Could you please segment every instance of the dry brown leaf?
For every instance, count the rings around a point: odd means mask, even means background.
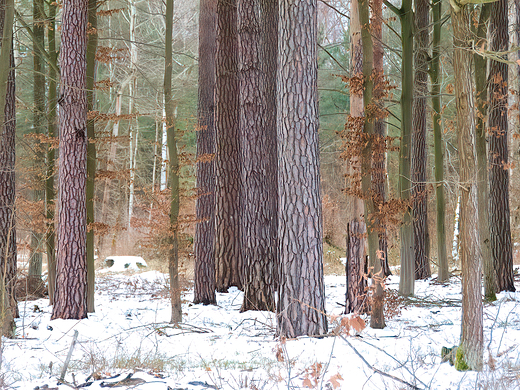
[[[329,379],[329,381],[334,389],[338,388],[342,385],[338,382],[343,380],[342,376],[338,373],[337,373]]]

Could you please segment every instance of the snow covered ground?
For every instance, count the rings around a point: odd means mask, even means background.
[[[166,276],[155,271],[132,274],[100,274],[97,280],[96,311],[85,320],[50,320],[51,309],[45,299],[19,303],[21,318],[17,320],[17,339],[4,340],[1,373],[4,387],[15,389],[55,388],[68,389],[75,384],[90,384],[87,389],[101,389],[122,381],[119,388],[152,389],[284,389],[311,387],[322,389],[408,389],[406,382],[420,389],[520,389],[520,293],[500,294],[497,302],[484,305],[485,336],[485,370],[481,373],[457,371],[440,357],[441,346],[451,347],[459,343],[461,321],[460,294],[460,281],[453,277],[449,285],[438,285],[429,280],[416,283],[416,296],[392,318],[387,320],[387,327],[382,330],[364,329],[355,336],[314,338],[304,337],[283,342],[275,338],[276,319],[271,312],[239,312],[243,293],[233,288],[228,294],[218,294],[218,306],[192,305],[193,290],[187,291],[184,296],[184,322],[178,330],[169,324],[170,313]],[[343,309],[345,286],[345,276],[327,276],[327,314],[336,322]],[[76,330],[78,337],[65,378],[66,384],[56,385]],[[398,276],[391,276],[387,284],[389,290],[398,290]],[[395,378],[379,374],[374,369],[387,373]]]

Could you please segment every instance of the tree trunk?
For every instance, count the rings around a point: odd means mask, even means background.
[[[447,252],[445,224],[445,217],[446,213],[445,206],[444,173],[444,163],[441,119],[441,86],[440,59],[442,0],[435,0],[432,6],[433,21],[434,25],[433,30],[432,55],[430,74],[432,85],[432,96],[433,120],[435,167],[436,197],[436,223],[438,262],[438,282],[445,282],[449,280],[449,270]]]
[[[413,223],[414,239],[415,279],[424,279],[431,276],[428,248],[429,235],[428,231],[426,173],[427,154],[426,145],[426,116],[428,89],[428,60],[429,32],[429,0],[415,0],[415,24],[416,30],[414,35],[415,39],[415,70],[413,112],[411,175],[413,185],[412,190]]]
[[[87,311],[92,314],[95,310],[94,294],[95,296],[95,268],[94,232],[93,225],[95,221],[94,207],[95,189],[96,161],[95,126],[95,121],[92,117],[87,123],[87,170],[86,193],[87,227],[86,245],[87,263]],[[86,60],[87,59],[86,79],[87,97],[87,109],[89,113],[93,112],[95,100],[96,60],[97,42],[98,38],[97,31],[97,0],[88,0],[88,21],[89,25]]]
[[[216,212],[216,283],[217,291],[225,293],[231,285],[243,289],[242,281],[243,261],[241,233],[241,196],[241,174],[242,168],[239,121],[238,35],[237,28],[237,0],[218,0],[217,7],[216,68]]]
[[[56,288],[52,319],[78,319],[87,318],[86,216],[86,159],[87,145],[86,122],[87,105],[86,96],[86,59],[87,37],[87,0],[68,0],[63,2],[60,57],[61,87],[59,102],[60,106],[59,185],[59,209]]]
[[[48,274],[48,283],[49,303],[52,305],[54,301],[54,297],[56,278],[55,230],[55,191],[54,187],[55,179],[55,146],[47,144],[46,169],[45,196],[45,211],[47,222],[45,239],[46,243]],[[48,137],[54,139],[57,135],[57,74],[55,69],[58,65],[58,55],[56,49],[55,31],[56,3],[50,3],[49,7],[48,24],[49,22],[48,35],[48,51],[50,60],[54,65],[49,66],[48,96],[47,101],[48,105],[47,132]]]
[[[9,50],[9,55],[6,62],[0,62],[2,71],[7,70],[8,74],[5,89],[0,87],[0,91],[5,91],[4,99],[5,105],[2,109],[2,122],[0,122],[0,300],[0,331],[2,335],[12,337],[14,330],[14,323],[13,319],[19,316],[15,292],[17,265],[15,202],[15,148],[16,126],[15,87],[15,77],[14,60],[12,46],[12,25],[13,21],[10,15],[13,10],[14,5],[5,0],[0,0],[0,37],[4,37],[0,43],[0,51]]]
[[[317,0],[305,0],[295,3],[291,0],[282,0],[280,4],[279,33],[278,104],[278,142],[279,222],[279,249],[281,270],[277,310],[278,325],[277,332],[279,336],[292,338],[302,335],[320,335],[327,333],[327,322],[325,312],[325,294],[322,263],[323,255],[318,133],[317,70]]]
[[[491,245],[497,276],[498,290],[515,291],[514,283],[509,201],[508,133],[508,64],[491,59],[488,83],[489,93],[489,110],[488,114],[490,174],[489,173],[490,191],[489,195],[490,201],[489,211],[490,219],[490,229]],[[491,5],[490,28],[491,36],[490,49],[496,52],[507,52],[509,43],[508,22],[508,0],[499,0]]]
[[[352,196],[350,200],[351,207],[350,220],[347,225],[347,250],[346,275],[347,279],[346,288],[346,308],[345,313],[363,313],[369,310],[366,289],[367,285],[366,278],[367,273],[365,252],[366,238],[366,226],[364,220],[364,203],[360,197]],[[350,78],[362,77],[363,67],[363,53],[359,7],[358,0],[352,0],[350,12],[351,18],[350,29],[351,73]],[[353,119],[363,117],[364,107],[362,91],[357,88],[350,88],[350,117]],[[354,191],[358,190],[360,185],[358,177],[361,169],[361,155],[350,159],[351,186]],[[361,129],[351,129],[352,133]]]
[[[199,75],[198,108],[197,155],[197,192],[196,215],[197,219],[194,244],[195,252],[195,272],[194,303],[216,304],[215,285],[215,96],[215,58],[216,38],[215,34],[216,22],[217,0],[201,0],[199,18]]]
[[[453,31],[454,54],[453,59],[457,116],[457,130],[459,150],[461,196],[460,217],[461,224],[460,237],[460,254],[462,266],[462,329],[461,342],[457,356],[456,368],[463,369],[464,363],[471,369],[478,370],[482,369],[483,339],[483,312],[481,292],[481,256],[479,243],[476,172],[475,121],[472,75],[472,60],[470,26],[470,20],[467,6],[457,10],[452,8],[451,16]]]
[[[475,90],[477,115],[476,120],[476,148],[478,169],[477,170],[478,206],[479,214],[479,234],[482,254],[484,274],[484,292],[486,299],[492,301],[496,300],[496,275],[491,247],[489,223],[489,192],[486,122],[487,112],[487,58],[474,53],[475,73]],[[486,41],[486,37],[489,18],[491,10],[491,4],[482,4],[478,25],[475,33],[479,40],[476,47],[480,47]]]
[[[242,217],[244,265],[244,298],[241,311],[254,310],[275,311],[274,284],[275,275],[273,246],[270,220],[276,217],[269,205],[273,204],[271,188],[269,184],[276,171],[272,168],[270,156],[267,152],[272,145],[272,134],[265,130],[266,99],[264,57],[262,39],[263,35],[260,14],[260,0],[241,0],[238,5],[239,60],[240,66],[239,78],[240,82],[240,109],[239,116],[242,145],[241,146],[243,166],[242,175],[244,208]]]
[[[136,30],[137,16],[136,0],[130,1],[130,24],[129,28],[130,48],[130,63],[131,81],[129,85],[129,115],[134,116],[137,112],[136,105],[137,83],[137,72],[138,54],[136,41],[137,41],[135,30]],[[128,216],[127,227],[129,234],[132,229],[131,223],[135,199],[135,184],[136,162],[137,146],[139,127],[139,123],[138,116],[130,118],[129,127],[129,185],[128,208]]]
[[[400,249],[401,261],[400,280],[399,291],[400,295],[409,296],[414,294],[414,277],[415,273],[412,217],[412,211],[410,206],[411,184],[410,178],[411,168],[410,160],[411,152],[412,113],[413,93],[414,86],[413,81],[413,23],[412,0],[403,0],[400,12],[402,52],[402,67],[401,71],[402,79],[401,108],[402,113],[401,126],[401,135],[399,165],[399,189],[400,197],[406,208],[404,212],[402,224],[400,228],[400,238],[401,244]]]

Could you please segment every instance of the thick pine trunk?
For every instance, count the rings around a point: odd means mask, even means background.
[[[445,283],[449,278],[449,272],[447,252],[445,222],[445,217],[446,213],[445,208],[444,171],[444,161],[442,135],[441,116],[441,90],[440,55],[441,33],[441,12],[442,0],[435,0],[432,6],[433,21],[434,25],[433,30],[432,55],[430,74],[432,85],[433,130],[434,134],[435,176],[436,187],[435,191],[436,195],[436,222],[438,269],[438,280]]]
[[[12,29],[5,25],[13,22],[6,17],[5,5],[12,6],[5,0],[0,0],[0,38],[4,33],[4,28],[9,36],[3,36],[10,42],[7,45],[5,40],[0,41],[0,50],[8,50],[7,62],[0,63],[0,67],[8,73],[6,82],[2,120],[0,124],[0,300],[0,335],[13,336],[14,326],[13,317],[18,317],[18,309],[15,292],[17,265],[16,231],[15,208],[15,146],[16,124],[15,89],[15,79],[14,60],[12,46]]]
[[[201,0],[199,18],[199,75],[198,108],[197,155],[197,192],[196,215],[197,219],[194,244],[195,252],[195,270],[194,303],[216,304],[215,287],[215,115],[215,56],[216,38],[215,34],[216,22],[217,0]]]
[[[486,71],[488,59],[478,54],[474,54],[475,72],[475,90],[477,115],[476,132],[477,176],[479,223],[479,234],[482,254],[484,277],[484,291],[486,299],[493,301],[496,299],[496,275],[491,247],[489,223],[489,191],[488,168],[486,124],[487,108],[487,76]],[[479,40],[477,46],[479,48],[486,39],[487,29],[492,4],[483,4],[481,8],[476,34]]]
[[[488,129],[489,135],[489,148],[490,170],[489,179],[490,185],[489,204],[491,246],[497,275],[498,290],[515,291],[514,283],[509,201],[508,128],[508,64],[491,60],[488,80],[489,96]],[[509,41],[508,24],[508,0],[499,0],[491,5],[490,27],[491,37],[490,49],[496,52],[504,52],[508,50]]]
[[[415,94],[413,104],[412,149],[411,169],[412,187],[413,225],[414,237],[414,249],[415,279],[424,279],[431,276],[429,260],[429,240],[427,214],[426,166],[427,160],[426,137],[426,118],[428,87],[428,60],[429,32],[429,0],[415,0],[415,24],[416,30],[414,35],[415,41],[415,73],[414,88]]]
[[[238,39],[237,24],[237,0],[218,0],[217,7],[216,66],[216,212],[216,283],[217,291],[225,293],[230,286],[236,286],[242,290],[243,264],[242,225],[241,176],[242,166],[240,142],[239,113]]]
[[[457,112],[457,137],[459,149],[461,198],[460,215],[460,255],[462,267],[462,332],[456,367],[461,369],[463,360],[470,369],[480,370],[482,366],[483,342],[483,311],[481,291],[481,253],[479,247],[478,217],[476,171],[476,158],[475,133],[476,129],[474,93],[472,78],[472,62],[470,26],[468,7],[457,10],[452,9],[451,16],[453,30],[455,91]]]
[[[171,306],[172,312],[170,322],[176,324],[182,322],[181,294],[179,280],[178,236],[178,223],[180,200],[179,173],[179,163],[175,130],[174,115],[174,104],[172,90],[173,52],[173,26],[174,4],[174,0],[167,0],[165,17],[166,25],[165,54],[164,90],[165,108],[165,122],[167,129],[167,140],[169,155],[169,182],[171,191],[170,210],[170,236],[169,267]]]
[[[87,121],[87,170],[86,193],[87,223],[86,251],[87,257],[87,309],[89,313],[95,312],[95,304],[94,300],[95,290],[94,240],[94,232],[93,225],[95,221],[94,207],[96,164],[95,123],[94,118]],[[87,97],[87,111],[92,113],[94,109],[95,95],[94,91],[96,75],[96,58],[97,42],[98,38],[97,33],[97,0],[88,0],[88,21],[89,25],[86,60],[87,59],[86,79]]]
[[[327,332],[327,322],[325,312],[325,292],[323,274],[323,254],[318,132],[317,71],[317,0],[303,0],[296,3],[291,0],[280,0],[279,31],[278,106],[278,135],[279,231],[280,278],[277,309],[278,326],[277,333],[281,336],[293,338],[302,335],[320,335]]]
[[[266,103],[266,75],[263,65],[265,54],[262,40],[264,35],[262,30],[259,0],[241,0],[238,5],[238,11],[240,103],[239,122],[240,122],[242,161],[243,209],[242,221],[243,235],[244,275],[244,298],[241,311],[254,310],[275,311],[274,287],[275,283],[275,254],[271,231],[271,220],[276,217],[271,207],[274,195],[271,190],[270,183],[276,171],[273,166],[268,152],[273,144],[273,134],[265,129]]]
[[[57,275],[55,297],[52,319],[79,319],[87,317],[87,275],[86,252],[86,157],[87,150],[86,117],[87,112],[86,89],[87,10],[87,0],[69,0],[63,2],[60,57],[61,85],[59,102],[60,106],[59,185],[57,265]]]

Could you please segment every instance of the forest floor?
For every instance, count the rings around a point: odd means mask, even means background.
[[[239,312],[243,294],[233,287],[227,294],[217,294],[218,306],[192,305],[193,289],[188,289],[183,296],[183,323],[178,329],[169,324],[170,315],[167,276],[157,271],[129,273],[99,274],[96,283],[96,312],[84,320],[50,320],[51,309],[46,299],[19,302],[21,317],[17,321],[17,334],[15,339],[3,341],[0,377],[3,388],[22,389],[68,389],[84,386],[91,390],[118,385],[117,389],[295,389],[299,388],[342,389],[520,389],[520,293],[501,293],[496,302],[484,304],[485,367],[482,372],[458,372],[447,362],[441,361],[441,348],[458,345],[461,328],[461,287],[459,278],[453,277],[447,285],[436,284],[434,279],[416,282],[416,297],[405,300],[397,297],[399,276],[392,276],[387,280],[388,298],[391,303],[387,311],[386,327],[382,330],[362,329],[354,319],[350,333],[319,338],[302,337],[297,339],[280,341],[275,337],[276,321],[274,314],[267,312]],[[341,321],[345,297],[345,276],[327,275],[325,279],[330,331]],[[78,334],[63,385],[58,382],[76,330]]]

